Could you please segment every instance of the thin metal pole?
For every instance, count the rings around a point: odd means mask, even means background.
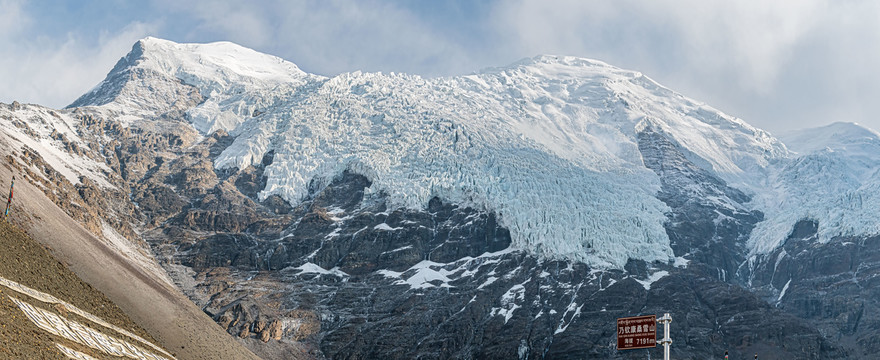
[[[664,325],[664,336],[660,342],[664,348],[664,360],[670,360],[670,346],[672,342],[670,335],[670,324],[672,320],[670,313],[665,313],[665,315],[656,321]]]
[[[13,197],[14,183],[15,177],[14,179],[14,175],[12,178],[8,200],[6,208],[4,215],[4,219],[8,219],[9,209],[10,211],[11,202]]]

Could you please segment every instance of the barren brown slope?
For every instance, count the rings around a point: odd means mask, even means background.
[[[39,190],[24,180],[22,176],[17,176],[16,191],[11,219],[17,223],[33,238],[49,248],[55,257],[64,263],[81,279],[103,293],[159,343],[179,359],[259,359],[230,336],[174,287],[154,277],[148,272],[117,254],[104,243],[86,230],[53,203]],[[6,185],[14,173],[7,166],[0,166],[0,179],[8,179],[2,182]]]
[[[136,324],[120,309],[103,294],[82,281],[39,244],[13,225],[5,221],[0,221],[0,277],[22,284],[31,288],[57,297],[116,326],[123,328],[151,342],[156,343],[147,332]],[[104,358],[104,354],[73,342],[49,335],[47,332],[39,330],[35,324],[28,320],[10,298],[16,298],[33,304],[37,302],[0,285],[0,359],[68,359],[55,348],[55,342],[62,342],[65,346],[98,358]],[[52,304],[40,304],[42,309],[59,309]],[[98,327],[98,331],[119,335]],[[81,323],[96,326],[80,319]],[[131,339],[124,339],[132,343],[139,343]]]

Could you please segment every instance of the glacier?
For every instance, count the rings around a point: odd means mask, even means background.
[[[781,162],[775,167],[768,181],[771,186],[757,196],[754,202],[764,209],[767,220],[757,224],[750,239],[753,254],[768,253],[778,247],[790,231],[793,224],[802,219],[814,220],[819,223],[817,241],[826,243],[836,236],[872,235],[880,233],[880,223],[876,219],[876,212],[880,207],[880,133],[853,123],[836,122],[826,126],[789,132],[780,136],[795,154]]]
[[[514,246],[551,259],[573,259],[598,268],[622,268],[629,259],[676,262],[664,226],[668,207],[655,197],[661,185],[656,174],[644,166],[638,146],[637,133],[649,128],[675,142],[690,161],[753,196],[753,206],[767,215],[749,242],[754,252],[769,252],[782,240],[799,216],[819,218],[829,235],[845,229],[875,228],[864,210],[876,202],[877,181],[862,181],[877,178],[876,166],[863,157],[842,159],[831,149],[800,156],[768,133],[709,106],[665,88],[639,72],[620,69],[599,61],[573,57],[544,55],[462,76],[425,78],[416,75],[351,72],[329,77],[305,73],[293,63],[230,43],[184,44],[148,37],[138,42],[99,85],[70,106],[90,108],[129,125],[160,116],[189,91],[196,91],[201,100],[186,111],[186,118],[203,136],[222,129],[236,138],[213,162],[218,169],[243,169],[272,159],[265,168],[266,185],[258,197],[279,196],[294,205],[308,197],[310,189],[325,184],[347,170],[364,175],[373,183],[365,195],[387,195],[393,206],[424,209],[432,197],[493,212],[510,232]],[[822,176],[825,166],[861,164],[861,177],[822,194],[835,195],[835,200],[824,203],[811,193],[817,186],[811,176]],[[812,160],[819,163],[812,174],[797,173]]]

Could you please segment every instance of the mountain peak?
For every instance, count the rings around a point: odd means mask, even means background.
[[[262,81],[275,82],[296,81],[306,74],[295,65],[278,57],[261,53],[228,41],[199,44],[194,43],[182,44],[152,37],[146,37],[135,44],[134,52],[141,48],[148,63],[154,70],[162,71],[170,75],[179,75],[183,73],[190,73],[196,76],[201,75],[212,80],[241,81]]]
[[[574,77],[609,78],[617,76],[621,76],[625,78],[638,78],[643,76],[640,72],[622,69],[599,60],[580,57],[543,54],[528,58],[524,58],[510,65],[503,67],[493,67],[482,70],[481,73],[486,74],[496,74],[506,72],[524,71],[538,75],[543,75],[549,77]]]
[[[542,54],[529,58],[525,58],[519,62],[525,65],[544,64],[559,64],[571,66],[590,67],[617,69],[617,68],[609,64],[599,60],[587,58],[571,56],[566,56],[547,54]]]
[[[153,37],[147,37],[136,42],[129,53],[120,59],[104,80],[93,89],[72,103],[69,107],[96,106],[118,103],[136,104],[137,109],[151,112],[167,107],[169,99],[157,98],[158,103],[146,102],[142,99],[126,98],[126,94],[140,98],[146,93],[154,91],[158,83],[173,82],[196,88],[204,95],[214,92],[223,92],[232,88],[265,89],[286,85],[297,85],[314,76],[303,72],[294,64],[278,57],[261,53],[230,42],[219,42],[200,44],[183,44]]]
[[[785,144],[790,149],[796,152],[804,154],[826,149],[837,150],[859,144],[876,144],[880,144],[880,134],[876,131],[862,126],[853,122],[835,122],[830,124],[818,127],[798,130],[785,133],[779,137]]]

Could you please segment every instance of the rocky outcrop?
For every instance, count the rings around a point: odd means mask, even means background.
[[[661,181],[661,190],[656,196],[670,207],[671,212],[667,214],[668,220],[665,226],[675,255],[713,268],[711,275],[725,281],[738,281],[736,273],[746,257],[745,243],[755,225],[763,219],[763,214],[759,211],[749,209],[750,197],[692,163],[677,145],[650,126],[639,134],[639,147],[646,165],[657,174]]]
[[[639,134],[639,147],[646,166],[657,174],[662,184],[657,197],[670,208],[665,226],[676,261],[669,264],[631,260],[622,270],[598,270],[580,263],[547,259],[510,248],[512,238],[495,213],[434,198],[422,209],[392,208],[386,195],[366,192],[372,184],[366,176],[348,171],[329,181],[314,181],[308,196],[294,207],[277,196],[258,197],[266,182],[262,171],[275,160],[272,151],[258,164],[237,170],[216,170],[213,161],[234,139],[223,130],[201,137],[177,111],[198,101],[198,96],[183,96],[180,109],[158,109],[160,115],[136,126],[126,128],[94,111],[74,110],[85,145],[77,145],[61,133],[50,135],[72,153],[103,160],[110,170],[108,177],[117,190],[107,190],[84,178],[74,186],[29,148],[9,160],[80,221],[98,233],[104,220],[126,237],[146,240],[178,285],[232,337],[243,339],[254,351],[270,358],[294,354],[334,358],[599,358],[622,359],[660,356],[660,349],[619,352],[614,347],[614,319],[628,315],[673,313],[674,358],[706,358],[728,351],[736,358],[758,353],[773,357],[816,359],[820,358],[867,357],[880,343],[870,330],[875,325],[873,279],[875,238],[841,238],[819,245],[813,237],[818,225],[807,220],[795,226],[789,239],[776,252],[750,260],[743,244],[763,214],[749,208],[750,197],[695,165],[677,144],[650,126]]]
[[[595,271],[579,263],[544,261],[527,254],[509,250],[509,235],[490,214],[433,200],[425,210],[388,209],[384,197],[365,197],[363,189],[371,185],[364,176],[346,173],[285,214],[268,211],[245,232],[200,236],[181,226],[175,232],[191,232],[187,239],[164,244],[164,261],[193,268],[199,283],[195,298],[205,299],[205,310],[232,333],[269,341],[275,337],[265,332],[270,323],[282,324],[282,341],[300,341],[320,349],[326,357],[437,358],[621,358],[644,357],[647,351],[659,357],[659,349],[619,353],[613,346],[614,319],[631,314],[667,312],[671,309],[690,309],[685,313],[675,312],[675,357],[697,357],[729,351],[738,356],[758,352],[801,358],[846,355],[845,351],[828,340],[814,327],[766,303],[762,298],[718,275],[720,268],[697,257],[687,267],[631,261],[624,271]],[[715,244],[735,244],[750,230],[749,221],[725,225],[738,231],[719,237]],[[684,257],[704,251],[711,254],[723,251],[694,241]],[[703,186],[717,186],[717,182],[703,183],[698,178],[690,180]],[[751,221],[751,213],[732,214]],[[681,212],[694,209],[679,206]]]
[[[749,280],[753,288],[765,301],[782,310],[817,326],[821,333],[836,342],[853,346],[853,358],[870,358],[880,350],[880,339],[875,330],[880,320],[877,314],[880,306],[877,278],[880,273],[880,236],[851,237],[837,236],[827,243],[816,242],[818,224],[815,220],[805,219],[796,224],[782,246],[771,253],[755,258],[748,270]]]

